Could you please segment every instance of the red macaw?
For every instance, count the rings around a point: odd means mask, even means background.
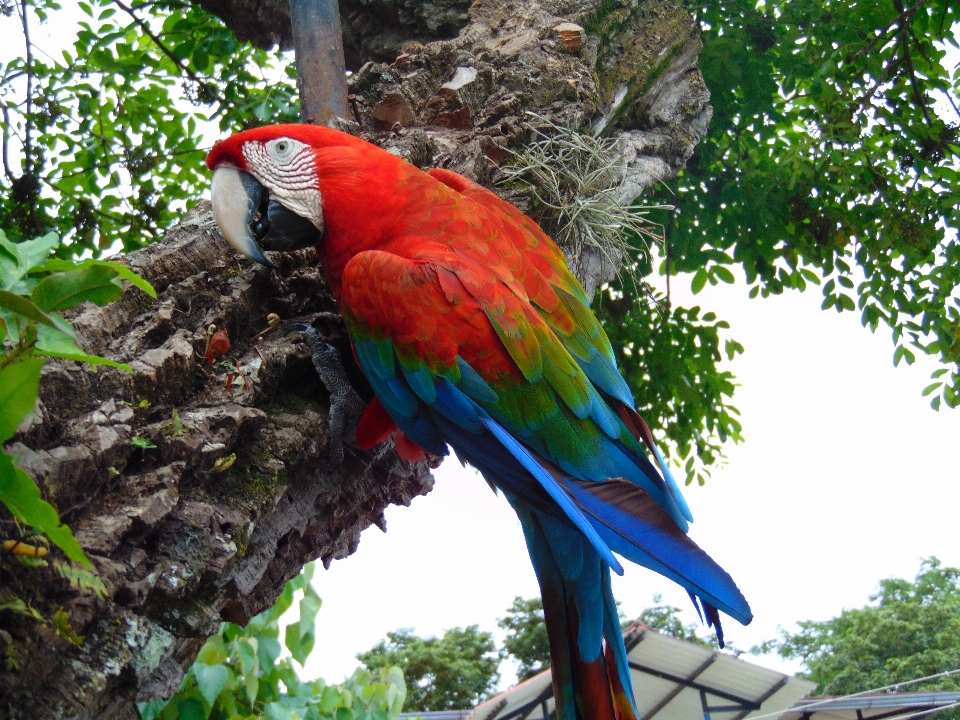
[[[723,643],[718,608],[745,624],[751,620],[750,608],[730,576],[685,535],[692,516],[645,423],[635,411],[632,393],[617,370],[611,346],[557,246],[529,217],[474,182],[442,168],[424,172],[362,139],[325,128],[305,125],[278,125],[242,132],[214,146],[206,161],[213,173],[212,204],[224,236],[245,256],[269,265],[263,250],[293,250],[314,245],[345,320],[356,358],[376,395],[357,426],[357,443],[368,448],[393,435],[402,456],[447,455],[449,446],[505,495],[519,516],[541,589],[550,645],[557,713],[560,720],[636,719],[637,713],[609,570],[623,573],[615,553],[667,576],[687,589]]]

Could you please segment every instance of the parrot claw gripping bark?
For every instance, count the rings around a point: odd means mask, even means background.
[[[328,456],[336,467],[344,460],[343,441],[356,442],[355,430],[357,423],[365,409],[365,403],[349,383],[338,352],[334,346],[326,342],[316,328],[306,323],[291,323],[290,328],[300,333],[311,350],[313,365],[330,396],[330,404],[328,416],[328,426],[330,435]]]
[[[656,571],[685,587],[722,642],[719,609],[745,624],[752,620],[749,606],[730,576],[685,534],[692,516],[644,421],[635,412],[632,394],[616,367],[611,346],[558,248],[531,219],[481,186],[441,168],[425,172],[358,138],[316,126],[280,125],[242,132],[214,146],[206,161],[213,172],[212,205],[225,238],[242,254],[267,265],[264,251],[297,249],[313,243],[341,310],[356,358],[376,394],[357,426],[357,445],[367,449],[393,436],[399,453],[408,459],[447,454],[449,446],[505,496],[518,514],[543,596],[559,720],[635,720],[637,716],[627,658],[610,583],[610,570],[623,573],[617,555]]]

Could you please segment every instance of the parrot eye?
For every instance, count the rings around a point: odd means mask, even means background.
[[[275,159],[283,161],[288,160],[294,155],[297,149],[297,144],[290,140],[285,138],[281,138],[268,144],[267,148],[269,153],[274,156]]]

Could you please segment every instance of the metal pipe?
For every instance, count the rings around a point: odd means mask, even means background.
[[[347,97],[347,89],[341,25],[337,0],[290,0],[290,8],[297,69],[302,121],[309,124],[326,125],[333,117],[351,118]]]

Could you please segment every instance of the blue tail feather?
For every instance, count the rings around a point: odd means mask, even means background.
[[[507,494],[520,519],[528,549],[540,585],[549,639],[557,720],[616,720],[634,720],[638,715],[634,702],[628,662],[619,623],[618,613],[611,589],[609,568],[580,532],[565,522],[532,508],[518,497]],[[604,653],[604,646],[610,649],[613,668]]]
[[[731,577],[708,555],[674,524],[665,511],[641,489],[623,480],[609,480],[602,483],[584,483],[560,477],[560,482],[591,520],[599,535],[611,548],[631,561],[649,568],[673,580],[711,605],[722,610],[744,624],[748,624],[753,618],[749,606]]]

